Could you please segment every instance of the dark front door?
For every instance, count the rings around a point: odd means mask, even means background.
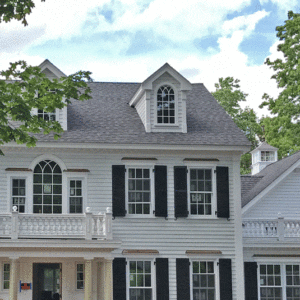
[[[61,264],[47,263],[33,263],[33,300],[57,300],[61,299]]]

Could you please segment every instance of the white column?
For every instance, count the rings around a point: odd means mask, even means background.
[[[85,260],[85,274],[84,291],[84,300],[92,300],[92,264],[92,259],[87,259],[89,260]]]
[[[10,276],[9,295],[9,300],[17,300],[17,298],[19,287],[19,265],[18,258],[11,258],[10,261]]]
[[[105,267],[104,280],[104,300],[112,300],[113,298],[113,287],[112,268],[112,263],[113,259],[105,259],[104,263]]]

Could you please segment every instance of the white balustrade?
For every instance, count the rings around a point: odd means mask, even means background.
[[[285,220],[280,214],[277,219],[271,220],[245,219],[243,221],[243,237],[248,238],[264,238],[275,237],[281,241],[285,238],[300,238],[300,220]]]
[[[9,238],[13,239],[24,238],[54,238],[77,239],[84,239],[88,240],[95,239],[112,239],[112,232],[111,223],[112,217],[111,213],[108,209],[106,213],[100,213],[96,215],[87,210],[85,214],[30,214],[20,213],[13,211],[9,214],[0,214],[0,238]]]

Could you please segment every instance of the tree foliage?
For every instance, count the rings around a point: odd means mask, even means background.
[[[86,100],[90,98],[90,89],[87,85],[86,81],[91,81],[90,72],[85,72],[81,71],[66,77],[50,80],[41,71],[39,67],[28,66],[23,60],[15,63],[11,63],[9,69],[5,71],[1,71],[0,74],[4,79],[0,81],[0,144],[2,144],[14,141],[20,144],[23,143],[30,147],[35,146],[37,138],[34,134],[42,132],[46,134],[54,132],[54,138],[57,139],[63,130],[59,122],[51,120],[47,121],[33,114],[34,109],[52,112],[56,109],[61,109],[70,103],[71,99],[78,100]]]
[[[245,134],[251,143],[252,145],[251,150],[257,147],[258,143],[257,137],[262,135],[262,130],[257,116],[253,109],[247,107],[243,109],[241,108],[240,104],[245,101],[248,95],[240,90],[239,80],[232,77],[227,77],[225,78],[220,78],[218,83],[215,83],[216,91],[211,93],[218,102],[232,118],[236,124]],[[251,153],[247,153],[241,156],[241,174],[247,174],[251,172],[250,168],[251,164]]]
[[[31,0],[0,0],[0,23],[4,21],[4,22],[8,22],[14,19],[21,21],[24,26],[28,25],[26,18],[26,16],[30,14],[35,6],[34,2]],[[43,2],[46,0],[40,0]]]
[[[263,126],[264,124],[266,141],[273,146],[279,148],[279,157],[285,156],[294,152],[300,149],[300,61],[300,15],[289,10],[288,14],[288,18],[283,26],[276,26],[277,36],[281,42],[278,46],[277,50],[283,54],[284,59],[277,59],[272,61],[268,58],[265,63],[276,72],[271,78],[275,79],[279,88],[281,89],[279,96],[275,99],[264,93],[262,105],[260,107],[266,106],[269,110],[272,116],[262,119]]]

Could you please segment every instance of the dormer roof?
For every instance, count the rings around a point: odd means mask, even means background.
[[[41,70],[41,71],[50,77],[52,76],[48,74],[53,74],[51,75],[58,78],[62,77],[66,77],[66,75],[59,69],[47,59],[45,59],[39,66],[39,67]]]
[[[262,142],[259,146],[250,152],[251,153],[253,153],[257,151],[276,151],[279,149],[277,148],[276,148],[270,145],[265,142]]]

